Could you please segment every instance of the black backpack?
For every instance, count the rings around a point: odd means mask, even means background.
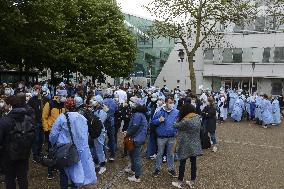
[[[99,137],[102,131],[103,127],[103,125],[100,119],[95,115],[94,114],[92,111],[85,111],[84,116],[86,117],[88,126],[88,131],[91,138],[91,139],[95,139]]]
[[[15,121],[15,125],[13,129],[9,132],[9,138],[8,149],[7,147],[8,154],[12,161],[13,160],[20,160],[27,159],[29,158],[32,146],[35,136],[35,127],[33,118],[31,116],[25,115],[24,120],[20,122]]]

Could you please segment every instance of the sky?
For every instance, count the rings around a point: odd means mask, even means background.
[[[146,9],[141,6],[146,5],[152,0],[117,0],[118,3],[122,9],[123,12],[133,14],[141,17],[153,19],[153,17],[145,10]]]

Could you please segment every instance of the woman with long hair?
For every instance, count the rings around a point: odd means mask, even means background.
[[[216,130],[216,109],[214,99],[211,97],[208,98],[208,103],[202,112],[203,121],[204,123],[205,135],[208,136],[208,132],[210,134],[210,138],[213,144],[212,151],[215,152],[217,151],[217,147]]]
[[[179,114],[179,118],[178,122],[173,126],[178,129],[178,136],[177,134],[178,143],[177,152],[180,163],[179,168],[179,173],[177,182],[172,182],[172,185],[178,188],[182,188],[183,178],[184,180],[185,165],[187,160],[190,159],[191,165],[191,180],[185,183],[191,188],[193,188],[195,183],[197,170],[197,163],[196,161],[198,156],[202,155],[202,151],[200,137],[201,122],[201,118],[197,113],[196,115],[196,110],[194,106],[190,104],[185,104],[181,109]]]

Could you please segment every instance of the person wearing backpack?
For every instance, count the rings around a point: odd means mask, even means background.
[[[103,125],[99,118],[91,111],[93,110],[89,110],[88,106],[86,107],[84,107],[83,100],[81,97],[76,97],[74,98],[76,106],[76,111],[82,115],[87,119],[88,130],[89,134],[89,144],[90,148],[94,147],[94,139],[97,139],[100,135],[103,128]]]
[[[98,161],[96,163],[100,164],[99,165],[99,169],[98,174],[101,175],[105,173],[106,169],[106,158],[104,148],[106,136],[106,130],[104,125],[106,121],[107,117],[107,114],[105,110],[104,109],[103,98],[99,95],[97,95],[90,100],[90,104],[92,105],[94,115],[98,117],[102,123],[103,125],[103,127],[100,134],[97,138],[94,139],[94,159]]]
[[[1,161],[3,164],[5,177],[6,189],[16,189],[16,179],[18,183],[19,189],[28,189],[28,177],[29,159],[33,142],[35,137],[35,124],[33,119],[28,113],[25,107],[25,101],[23,98],[16,96],[11,96],[6,99],[6,103],[9,109],[7,116],[0,118],[0,146],[3,147],[0,153]]]
[[[57,93],[57,95],[53,97],[53,99],[45,104],[43,108],[42,115],[42,122],[43,128],[45,135],[45,137],[48,142],[48,151],[51,147],[51,145],[49,141],[49,135],[52,128],[52,126],[55,121],[60,114],[65,112],[64,103],[66,100],[67,91],[65,90],[58,90]],[[49,167],[48,170],[48,179],[50,180],[54,178],[53,175],[53,168]]]
[[[60,189],[67,189],[71,187],[73,189],[83,186],[94,184],[97,182],[95,167],[92,157],[90,149],[88,143],[88,130],[87,119],[83,116],[80,113],[76,112],[75,101],[74,99],[70,97],[65,102],[66,113],[61,113],[57,118],[53,125],[49,136],[49,140],[52,145],[60,146],[72,143],[76,146],[77,154],[78,152],[79,159],[76,163],[68,167],[60,168]],[[68,185],[69,181],[71,181],[71,186]]]

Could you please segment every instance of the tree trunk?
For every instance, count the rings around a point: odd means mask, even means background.
[[[70,73],[68,69],[65,73],[66,73],[67,82],[69,83],[70,79]]]
[[[54,82],[54,77],[55,79],[54,75],[54,71],[51,67],[51,82]]]
[[[193,94],[196,94],[196,79],[194,66],[193,55],[189,54],[188,56],[188,60],[190,73],[191,86],[191,90]]]

